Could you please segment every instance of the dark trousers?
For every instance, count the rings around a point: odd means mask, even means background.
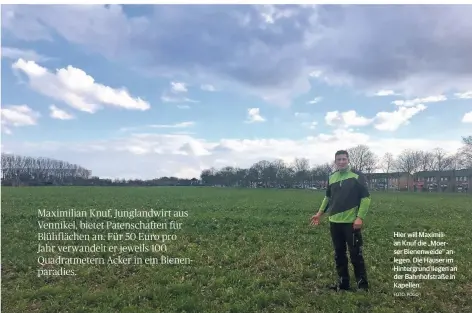
[[[348,248],[351,262],[354,268],[354,273],[358,287],[363,288],[368,286],[367,280],[367,276],[364,259],[362,254],[363,246],[362,234],[360,229],[354,231],[352,223],[336,223],[330,222],[330,229],[334,250],[336,269],[339,279],[341,285],[345,286],[349,286],[349,265],[346,250],[346,243]]]

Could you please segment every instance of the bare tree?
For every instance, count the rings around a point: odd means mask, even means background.
[[[440,171],[444,171],[447,166],[447,161],[448,163],[447,156],[447,152],[442,148],[435,148],[433,151],[434,157],[433,170]]]
[[[269,161],[265,160],[261,160],[253,165],[257,170],[259,175],[259,182],[260,182],[266,187],[270,184],[271,180],[271,164]]]
[[[379,159],[376,155],[372,153],[372,155],[366,159],[365,166],[365,172],[368,174],[374,173],[379,167]]]
[[[358,146],[348,149],[349,157],[350,162],[353,168],[360,171],[365,171],[374,170],[376,162],[376,157],[374,153],[370,149],[367,145],[358,145]]]
[[[2,154],[2,184],[15,186],[26,185],[43,185],[47,184],[64,185],[68,185],[81,184],[91,176],[91,171],[75,164],[71,164],[63,161],[46,158],[35,158],[26,156],[22,156],[10,154]]]
[[[395,161],[394,157],[392,153],[387,152],[384,155],[379,161],[379,163],[378,167],[383,170],[383,172],[388,174],[393,169],[395,165]]]
[[[467,136],[469,137],[463,137],[462,139],[463,141],[463,145],[458,152],[461,167],[469,169],[472,169],[472,136]]]
[[[385,174],[386,172],[387,176],[387,183],[386,185],[388,191],[390,187],[389,185],[390,179],[390,175],[389,175],[391,171],[395,166],[395,161],[394,157],[392,153],[386,152],[388,153],[385,153],[381,160],[379,160],[378,168],[382,169]]]
[[[294,162],[293,161],[293,165],[295,169],[295,171],[300,172],[307,172],[310,168],[309,160],[305,158],[296,158]]]
[[[410,176],[414,175],[417,171],[420,165],[421,154],[420,151],[404,150],[398,157],[397,159],[396,166],[398,170],[404,172],[408,174],[407,181],[408,190],[409,190]]]
[[[303,184],[301,185],[306,186],[309,175],[310,167],[309,160],[305,158],[296,158],[293,164],[294,169],[296,173],[295,175],[298,184]]]
[[[333,171],[334,173],[335,168],[332,163],[326,162],[328,163],[323,163],[325,164],[315,166],[314,168],[318,176],[328,177]]]
[[[433,152],[425,151],[420,151],[419,156],[420,160],[418,161],[420,162],[419,166],[419,170],[424,171],[429,171],[433,170],[435,161],[435,155]]]
[[[272,162],[272,166],[274,169],[276,178],[275,180],[277,185],[280,186],[284,184],[284,180],[286,176],[286,173],[287,167],[284,161],[280,159],[278,159]]]
[[[452,190],[456,190],[456,171],[460,169],[461,165],[461,156],[459,152],[456,153],[451,155],[446,158],[445,163],[445,170],[451,171],[452,173],[451,182],[451,186]]]

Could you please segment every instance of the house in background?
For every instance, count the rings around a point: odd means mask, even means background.
[[[465,169],[461,170],[455,171],[455,188],[457,192],[467,192],[471,191],[472,171],[472,169]]]
[[[397,190],[402,191],[409,190],[413,190],[414,186],[414,180],[412,175],[408,173],[404,172],[394,172],[392,173],[371,173],[366,175],[368,182],[369,188],[373,190]]]
[[[389,183],[389,174],[385,173],[367,173],[369,174],[365,174],[368,184],[368,188],[372,190],[386,190],[387,188],[391,189],[392,184]]]
[[[384,190],[401,191],[428,192],[472,192],[472,168],[452,171],[422,171],[411,174],[404,172],[382,173],[364,173],[367,180],[369,190],[386,191]],[[314,176],[311,185],[317,189],[326,189],[328,182],[325,176]]]
[[[396,173],[392,173],[391,181],[396,187],[397,185],[397,189],[401,191],[413,190],[414,188],[414,177],[410,173],[404,172],[394,172]]]
[[[460,170],[434,171],[423,171],[416,173],[415,186],[417,191],[442,192],[470,192],[470,183],[472,179],[472,169],[462,169]]]

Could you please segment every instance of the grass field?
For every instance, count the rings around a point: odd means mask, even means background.
[[[472,312],[472,227],[472,197],[462,195],[434,194],[374,193],[371,207],[363,229],[365,245],[364,250],[371,287],[370,293],[346,292],[336,294],[324,289],[325,285],[334,282],[335,276],[332,248],[326,218],[319,227],[309,227],[309,219],[322,200],[322,192],[297,190],[252,190],[216,188],[183,188],[57,187],[47,188],[36,187],[32,188],[2,188],[2,312],[13,313],[36,312],[140,312],[203,312],[208,313],[245,312],[370,312],[374,313],[405,312]],[[181,230],[154,231],[158,233],[176,234],[178,238],[168,244],[167,256],[192,258],[194,263],[187,265],[71,265],[77,276],[37,276],[37,270],[44,267],[38,265],[38,256],[92,256],[84,253],[38,253],[38,209],[65,210],[72,208],[78,210],[101,209],[130,210],[148,208],[176,211],[188,211],[189,217],[153,218],[154,221],[174,220],[183,223]],[[458,270],[454,281],[424,281],[418,297],[395,297],[393,285],[393,231],[407,232],[420,231],[443,231],[449,248],[455,250],[453,257]],[[96,242],[107,245],[139,245],[139,241],[106,241]],[[160,252],[122,253],[122,255],[159,256]],[[55,243],[55,245],[82,245],[94,242],[77,242]],[[107,258],[118,253],[94,253]],[[105,230],[88,233],[126,232]]]

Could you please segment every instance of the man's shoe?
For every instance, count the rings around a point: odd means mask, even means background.
[[[368,283],[365,279],[361,279],[357,281],[357,289],[363,291],[368,291]]]
[[[346,290],[350,290],[350,285],[348,280],[338,279],[340,280],[336,283],[332,285],[328,286],[328,289],[333,290],[337,292],[343,290],[348,291]]]
[[[350,287],[348,286],[338,284],[334,284],[328,287],[328,288],[333,291],[337,292],[344,291],[349,291],[350,289]]]

